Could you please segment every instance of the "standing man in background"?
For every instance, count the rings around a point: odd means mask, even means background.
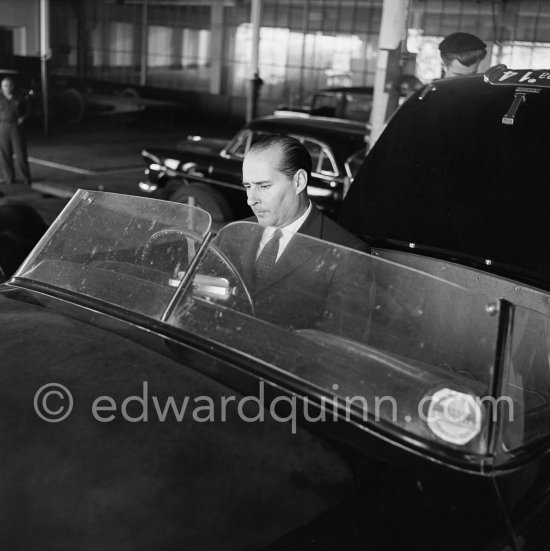
[[[15,178],[13,157],[15,153],[19,170],[25,184],[31,185],[31,176],[27,156],[26,143],[22,125],[30,113],[30,107],[26,97],[22,94],[15,90],[14,81],[11,77],[6,77],[1,81],[0,90],[0,157],[7,184],[14,184]]]
[[[439,48],[443,65],[443,78],[447,78],[460,76],[464,76],[476,73],[480,63],[485,58],[487,51],[487,46],[483,41],[473,34],[461,32],[457,32],[449,35],[439,44]]]

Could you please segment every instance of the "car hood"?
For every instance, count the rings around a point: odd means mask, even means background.
[[[149,151],[160,152],[163,156],[168,157],[169,155],[188,154],[211,156],[219,156],[221,152],[227,144],[227,140],[223,139],[209,138],[204,138],[200,136],[190,137],[179,142],[172,148],[148,148]]]
[[[243,396],[165,355],[109,331],[42,308],[38,295],[20,291],[0,292],[1,359],[1,491],[4,496],[0,510],[3,527],[11,526],[0,538],[12,548],[38,548],[46,540],[50,549],[235,549],[258,548],[314,518],[343,498],[351,487],[351,472],[339,456],[304,429],[292,434],[288,425],[269,419],[260,424],[241,421],[235,407],[227,406],[227,419],[222,421],[218,405],[223,396]],[[72,413],[62,422],[47,422],[38,416],[35,403],[37,390],[53,383],[69,390],[73,399]],[[154,396],[161,405],[172,395],[180,408],[186,396],[190,402],[182,422],[169,414],[163,423],[154,412]],[[114,414],[113,421],[98,421],[92,414],[93,401],[100,397],[110,397],[102,403],[116,403],[116,411],[103,412],[105,419]],[[215,421],[206,421],[207,411],[198,412],[203,422],[194,420],[189,410],[213,401],[215,405]],[[49,405],[52,411],[69,402],[55,395]],[[122,414],[123,402],[127,398],[127,412],[130,422]],[[144,419],[144,402],[149,407]]]
[[[341,214],[341,222],[353,231],[368,237],[374,243],[400,243],[407,247],[412,243],[418,251],[431,251],[444,257],[470,261],[483,268],[500,268],[502,273],[515,279],[550,288],[550,251],[547,244],[549,218],[547,213],[550,191],[546,184],[546,159],[550,137],[546,123],[550,114],[549,90],[543,88],[530,94],[517,110],[513,124],[502,122],[514,102],[518,85],[495,85],[485,81],[483,75],[467,77],[437,81],[414,96],[398,110],[368,155],[345,199]]]
[[[207,150],[218,152],[222,150],[228,143],[228,139],[210,137],[206,137],[198,135],[189,135],[186,140],[179,141],[176,148],[180,149]]]

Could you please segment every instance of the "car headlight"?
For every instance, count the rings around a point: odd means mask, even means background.
[[[169,158],[168,158],[164,160],[164,165],[168,168],[172,170],[176,170],[178,169],[180,165],[180,161],[175,159]]]

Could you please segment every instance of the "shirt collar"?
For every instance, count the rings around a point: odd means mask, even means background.
[[[296,233],[300,228],[303,224],[309,215],[312,209],[312,204],[310,200],[308,207],[304,213],[296,220],[290,224],[281,228],[285,232]]]
[[[311,212],[312,208],[312,203],[310,200],[308,207],[304,213],[300,217],[290,224],[279,229],[283,230],[283,236],[280,243],[281,243],[279,253],[284,248],[292,236],[294,234],[299,230]],[[260,246],[261,247],[269,240],[275,231],[275,226],[267,226],[262,235]]]

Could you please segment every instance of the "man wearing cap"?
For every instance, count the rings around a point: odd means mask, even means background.
[[[439,47],[443,65],[444,78],[470,75],[476,73],[480,63],[485,57],[487,52],[486,45],[483,41],[473,34],[461,32],[457,32],[449,35],[440,43]]]

